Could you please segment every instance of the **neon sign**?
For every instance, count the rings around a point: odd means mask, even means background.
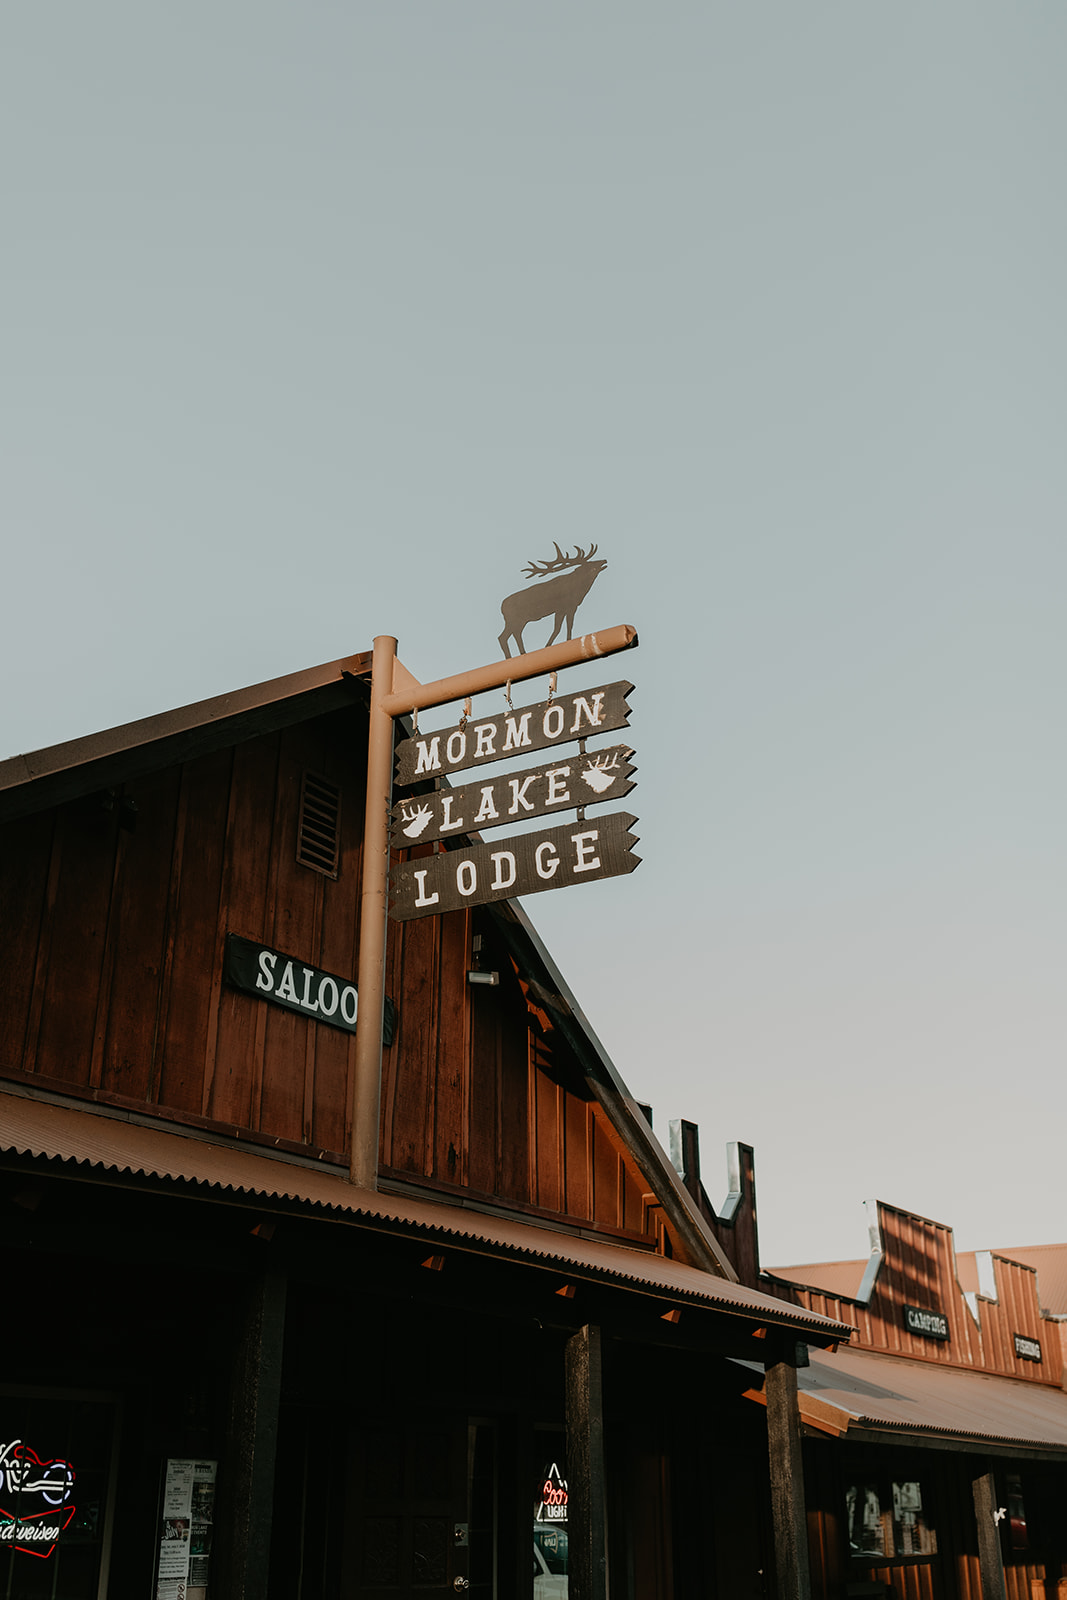
[[[540,1497],[535,1518],[535,1523],[567,1523],[568,1494],[567,1480],[563,1479],[556,1464],[552,1463],[541,1486]]]
[[[76,1474],[70,1463],[58,1458],[43,1460],[31,1449],[17,1439],[0,1446],[0,1544],[11,1546],[17,1551],[47,1559],[52,1554],[61,1533],[69,1526],[77,1508],[71,1501]]]

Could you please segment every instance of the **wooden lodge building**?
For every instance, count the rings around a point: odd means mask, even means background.
[[[734,1254],[743,1280],[853,1327],[852,1338],[834,1352],[814,1349],[798,1375],[812,1596],[877,1596],[932,1600],[1064,1600],[1067,1585],[1067,1246],[956,1255],[951,1228],[880,1202],[868,1201],[869,1259],[760,1271],[752,1150],[734,1146],[730,1226],[744,1248]],[[672,1156],[713,1229],[718,1223],[700,1181],[696,1130],[691,1123],[672,1124]],[[755,1377],[748,1397],[762,1403],[766,1390],[757,1363],[749,1361]]]
[[[352,1064],[370,657],[359,656],[0,764],[0,1185],[6,1288],[0,1390],[0,1595],[22,1600],[405,1600],[465,1593],[480,1600],[659,1600],[807,1595],[797,1364],[847,1338],[853,1310],[811,1305],[791,1286],[742,1281],[755,1229],[708,1215],[663,1152],[517,902],[394,924],[390,928],[376,1182],[350,1182]]]

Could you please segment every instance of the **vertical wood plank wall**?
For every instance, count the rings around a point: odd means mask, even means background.
[[[354,1036],[231,989],[222,979],[226,933],[235,933],[342,976],[356,974],[366,729],[364,712],[352,707],[131,780],[120,794],[94,796],[0,827],[0,962],[7,977],[0,1017],[0,1075],[197,1125],[206,1125],[344,1161],[349,1145],[345,1107]],[[543,1014],[529,1005],[510,958],[493,940],[491,918],[479,919],[485,969],[500,970],[499,988],[467,986],[477,911],[415,921],[390,930],[388,988],[399,1014],[395,1042],[384,1054],[381,1157],[386,1172],[426,1185],[465,1190],[655,1243],[663,1221],[648,1208],[641,1178]],[[295,856],[303,771],[327,776],[341,789],[341,842],[337,880],[299,864]]]

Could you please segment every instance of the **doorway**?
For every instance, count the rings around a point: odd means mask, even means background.
[[[418,1415],[367,1420],[355,1427],[351,1441],[346,1512],[343,1595],[348,1600],[441,1600],[445,1596],[466,1595],[469,1600],[496,1600],[496,1430],[492,1423],[427,1412]]]

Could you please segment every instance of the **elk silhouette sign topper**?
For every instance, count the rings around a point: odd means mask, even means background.
[[[595,559],[597,545],[565,554],[555,543],[555,559],[527,564],[525,577],[545,579],[507,597],[501,604],[504,626],[499,638],[504,660],[431,686],[413,685],[406,707],[400,690],[389,703],[390,716],[411,708],[412,733],[394,745],[395,780],[404,792],[391,809],[392,849],[407,858],[394,863],[390,877],[390,915],[399,922],[632,872],[641,859],[634,854],[636,817],[620,811],[587,819],[586,808],[621,799],[634,788],[634,752],[627,743],[587,750],[587,738],[628,726],[632,684],[622,681],[568,694],[557,694],[556,670],[636,645],[636,631],[630,625],[573,639],[574,614],[607,562]],[[465,695],[465,708],[459,723],[431,731],[418,730],[419,698],[427,707],[445,704]],[[549,679],[548,699],[538,704],[516,707],[511,700],[512,684],[545,673]],[[551,761],[501,773],[480,770],[458,786],[449,781],[457,774],[537,752],[548,751]],[[571,810],[575,821],[482,843],[482,835],[503,826],[554,818]],[[470,691],[504,687],[507,711],[474,715]],[[523,630],[547,616],[555,620],[547,646],[527,653]],[[566,622],[567,642],[555,642]]]
[[[555,641],[566,620],[568,641],[572,638],[575,612],[608,562],[594,559],[598,546],[593,543],[587,552],[576,546],[574,555],[565,555],[555,542],[556,558],[542,563],[530,562],[522,574],[528,579],[536,577],[549,579],[507,596],[501,604],[504,627],[498,639],[505,658],[511,658],[510,639],[516,642],[518,656],[526,652],[522,632],[532,623],[553,615],[555,623],[547,645]]]

